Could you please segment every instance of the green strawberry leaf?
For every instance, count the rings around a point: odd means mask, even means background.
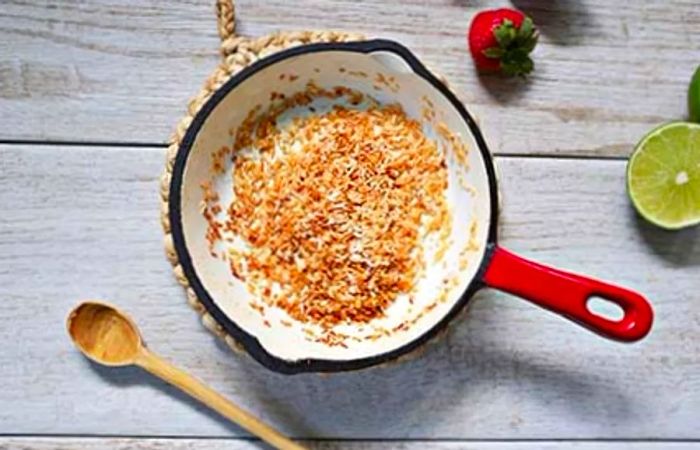
[[[525,17],[522,23],[518,32],[518,41],[523,43],[528,41],[528,40],[532,35],[534,31],[534,26],[533,22],[530,17]]]
[[[501,48],[505,48],[509,46],[515,37],[516,33],[513,22],[507,19],[498,26],[493,29],[494,36],[496,40]]]
[[[529,37],[527,41],[524,42],[521,48],[526,52],[529,53],[533,51],[535,47],[538,42],[539,37],[540,36],[536,33]]]
[[[500,58],[504,55],[505,51],[501,48],[497,47],[492,47],[482,51],[482,52],[486,57],[491,58]]]
[[[493,28],[493,34],[498,46],[486,49],[482,52],[486,57],[500,60],[500,66],[502,71],[507,75],[525,75],[531,72],[535,66],[529,55],[533,50],[537,43],[539,34],[531,18],[525,17],[519,27],[516,27],[512,20],[506,19],[499,25]]]
[[[515,41],[517,38],[518,31],[516,27],[515,29],[515,26],[511,24],[510,28],[509,26],[508,28],[509,38],[511,43],[515,42]]]
[[[534,68],[534,64],[527,52],[526,52],[521,49],[516,48],[505,53],[501,58],[501,70],[508,75],[524,75],[530,73]]]

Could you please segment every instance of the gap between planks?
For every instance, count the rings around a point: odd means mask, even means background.
[[[442,450],[464,449],[509,450],[537,449],[544,450],[565,449],[588,450],[624,449],[635,450],[682,450],[697,448],[698,441],[685,441],[675,440],[655,441],[587,440],[420,440],[402,439],[380,440],[346,440],[307,439],[298,441],[311,449],[336,449],[370,450],[388,448],[401,448],[407,450],[429,449]],[[9,449],[38,450],[64,448],[88,450],[108,448],[153,450],[167,448],[173,450],[224,450],[256,449],[261,448],[260,440],[249,438],[192,438],[178,437],[174,438],[124,437],[84,437],[44,436],[3,438],[0,434],[0,449]]]
[[[305,442],[338,442],[359,443],[406,442],[417,443],[426,442],[449,443],[458,443],[462,442],[471,443],[557,443],[561,442],[582,443],[614,443],[618,442],[629,443],[685,443],[700,444],[700,439],[668,438],[414,438],[410,437],[402,438],[354,438],[332,437],[325,438],[309,437],[294,437],[294,441]],[[90,440],[109,439],[134,440],[138,439],[151,440],[175,440],[231,441],[262,442],[259,438],[252,436],[174,435],[125,434],[103,433],[0,433],[0,443],[5,439],[79,439]]]
[[[70,147],[83,147],[98,148],[103,147],[107,149],[111,148],[156,149],[163,149],[168,147],[169,143],[131,142],[106,142],[84,141],[52,141],[30,140],[4,140],[0,139],[0,145],[8,145],[27,146],[32,145]],[[564,154],[542,153],[535,153],[525,154],[502,152],[491,152],[492,156],[500,158],[556,159],[565,160],[620,161],[627,161],[628,156],[610,155]]]

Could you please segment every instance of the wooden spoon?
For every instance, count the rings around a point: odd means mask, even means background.
[[[305,448],[290,440],[279,432],[237,406],[198,380],[152,353],[146,348],[136,325],[129,317],[111,305],[95,301],[87,301],[76,306],[67,318],[67,329],[75,345],[88,358],[100,364],[113,367],[132,365],[139,366],[197,399],[220,414],[279,449],[301,450]]]

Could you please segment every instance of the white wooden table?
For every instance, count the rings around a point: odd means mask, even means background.
[[[107,370],[90,364],[73,350],[64,330],[65,313],[81,298],[107,298],[134,314],[150,346],[291,435],[319,448],[498,449],[684,449],[700,447],[700,228],[667,234],[639,221],[628,203],[624,183],[625,161],[636,141],[655,124],[685,116],[685,89],[692,70],[700,61],[700,0],[609,1],[605,0],[512,0],[531,15],[543,30],[534,73],[528,82],[476,76],[466,49],[465,32],[473,12],[507,2],[454,0],[408,1],[238,0],[239,31],[256,36],[279,29],[346,29],[401,40],[449,79],[481,123],[501,170],[503,201],[501,236],[504,244],[534,259],[617,281],[648,294],[656,310],[656,325],[647,340],[630,346],[609,342],[525,303],[494,292],[481,292],[466,315],[418,359],[391,367],[325,377],[310,375],[287,377],[270,373],[250,359],[234,356],[199,324],[162,253],[157,181],[164,161],[165,143],[190,97],[217,63],[217,39],[212,9],[208,1],[60,0],[33,1],[3,0],[0,4],[0,400],[0,449],[243,449],[259,447],[258,441],[137,370]]]

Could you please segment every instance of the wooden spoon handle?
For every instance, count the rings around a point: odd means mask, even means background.
[[[277,448],[285,450],[303,450],[304,448],[289,439],[251,414],[235,405],[224,397],[195,378],[152,353],[144,348],[137,359],[136,364],[159,378],[180,389],[238,425]]]

